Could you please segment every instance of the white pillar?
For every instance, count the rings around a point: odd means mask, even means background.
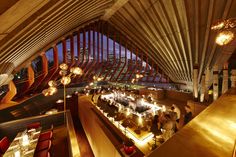
[[[218,91],[219,93],[218,84],[219,80],[217,79],[219,79],[218,75],[219,71],[218,73],[218,67],[219,66],[215,65],[213,71],[213,100],[216,100],[218,98],[219,94]]]
[[[223,69],[223,75],[222,90],[222,94],[224,94],[228,89],[228,63],[225,63]]]
[[[233,69],[231,72],[231,88],[235,88],[236,86],[236,69]]]
[[[199,66],[195,65],[193,71],[193,96],[196,101],[198,98],[198,67]]]
[[[200,102],[203,102],[204,101],[205,89],[205,74],[202,75],[201,84],[201,89]]]
[[[211,74],[209,73],[211,72],[208,67],[205,72],[205,92],[204,96],[206,101],[210,100],[209,99],[209,83]]]

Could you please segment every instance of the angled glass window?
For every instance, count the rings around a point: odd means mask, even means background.
[[[90,46],[89,44],[90,50],[90,57],[92,60],[96,60],[95,55],[95,51],[94,47],[95,49],[94,44],[94,33],[95,33],[92,29],[90,32]]]
[[[84,55],[83,51],[84,53],[83,48],[83,33],[80,33],[79,39],[80,37],[80,44],[79,42],[80,46],[80,51],[79,58],[79,62],[83,62],[84,61],[84,57],[83,53]]]
[[[35,77],[36,77],[42,73],[43,69],[42,57],[40,56],[39,56],[33,60],[31,64],[32,64],[32,67],[35,73]]]
[[[103,41],[103,50],[102,48],[103,56],[103,60],[105,60],[106,62],[107,58],[107,36],[106,35],[102,35]]]
[[[82,30],[81,32],[73,35],[73,47],[71,43],[72,42],[71,37],[66,39],[66,56],[69,64],[71,59],[71,49],[73,48],[74,54],[74,58],[77,63],[78,61],[78,66],[81,66],[84,70],[88,72],[86,76],[91,77],[89,73],[94,73],[94,75],[104,76],[105,80],[116,81],[129,81],[136,77],[136,74],[143,74],[143,78],[138,81],[154,81],[159,80],[154,77],[159,77],[156,72],[155,67],[150,66],[151,60],[147,59],[146,53],[137,48],[133,43],[127,42],[128,39],[116,32],[110,32],[109,37],[105,34],[92,30],[88,30],[86,31]],[[60,65],[63,61],[63,46],[62,42],[57,44],[59,63]],[[53,64],[53,50],[49,49],[46,53],[48,59],[49,65],[49,69]],[[94,65],[89,63],[94,62]],[[127,44],[127,50],[125,47]]]
[[[75,35],[73,36],[74,40],[74,57],[76,62],[78,59],[78,47],[77,42],[78,44],[77,37],[79,36]]]
[[[14,77],[13,81],[16,82],[18,81],[27,79],[28,75],[28,73],[27,68],[22,68],[21,70],[14,75]]]
[[[53,68],[54,62],[54,57],[53,48],[51,48],[47,50],[45,54],[47,58],[48,62],[48,68],[49,70],[52,66]]]
[[[71,42],[70,38],[67,38],[66,41],[66,52],[67,62],[70,63],[71,63]]]
[[[59,64],[63,63],[63,53],[62,42],[61,42],[57,44],[58,54],[58,56]]]

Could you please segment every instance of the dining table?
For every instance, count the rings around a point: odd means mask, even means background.
[[[42,128],[43,127],[38,127],[40,128],[34,128],[29,130],[25,130],[18,133],[17,134],[13,141],[11,143],[9,147],[5,153],[4,152],[3,157],[23,157],[21,156],[28,157],[33,157],[37,146],[38,141]]]

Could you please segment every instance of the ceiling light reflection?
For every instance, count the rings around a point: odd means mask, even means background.
[[[232,41],[234,37],[234,33],[231,31],[226,30],[221,32],[217,35],[216,40],[216,42],[217,44],[223,46],[221,45],[226,45]]]

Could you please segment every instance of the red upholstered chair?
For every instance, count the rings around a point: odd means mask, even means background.
[[[36,122],[34,123],[28,124],[27,127],[28,130],[32,129],[36,129],[40,127],[41,126],[40,122]]]
[[[6,137],[2,138],[2,140],[0,142],[0,154],[4,154],[7,150],[10,145],[10,142],[8,138]]]
[[[53,136],[53,132],[51,131],[46,131],[48,132],[44,132],[40,134],[39,138],[39,142],[47,140],[51,140]]]
[[[36,152],[44,150],[50,150],[51,146],[52,145],[51,140],[46,140],[44,141],[38,142],[36,149]]]
[[[34,157],[50,157],[50,154],[48,150],[46,148],[45,150],[39,151],[34,154]]]

